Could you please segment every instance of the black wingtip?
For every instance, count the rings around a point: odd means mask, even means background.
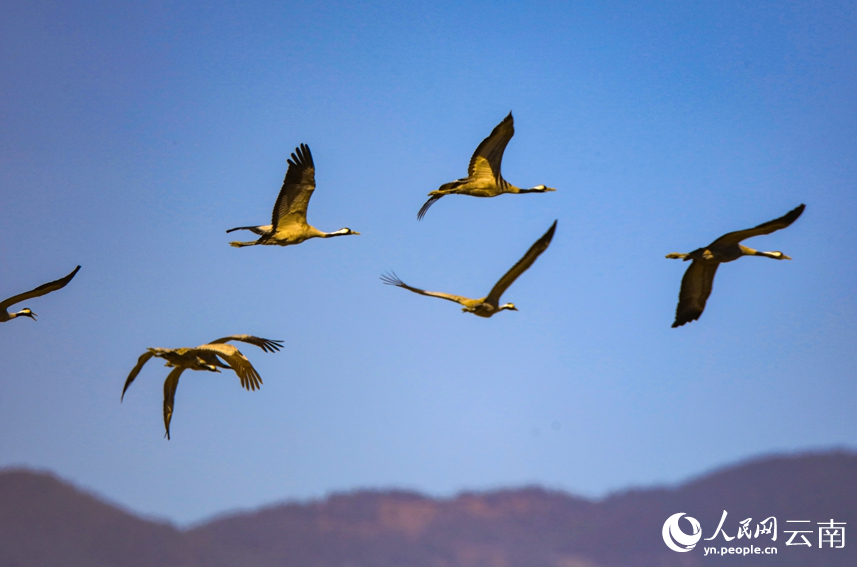
[[[671,327],[672,328],[676,328],[684,325],[698,320],[703,312],[695,313],[691,315],[685,314],[682,318],[677,315],[675,320]]]
[[[558,220],[557,218],[552,224],[545,234],[541,237],[546,240],[546,244],[550,244],[554,235],[557,226]]]
[[[302,142],[291,155],[287,162],[290,166],[295,166],[314,167],[312,155],[309,146]]]
[[[794,214],[794,219],[796,220],[803,212],[806,206],[805,204],[801,203],[799,206],[792,210],[789,214],[790,215]]]
[[[429,209],[436,201],[440,199],[444,195],[432,195],[424,204],[420,209],[417,216],[419,222],[420,222]]]
[[[397,275],[392,271],[388,271],[390,272],[385,273],[380,276],[381,281],[386,285],[401,286],[403,283]]]
[[[69,283],[75,276],[80,269],[82,268],[79,264],[72,272],[60,280],[60,282],[64,280],[65,284]]]
[[[284,344],[284,340],[273,340],[265,339],[262,348],[264,352],[268,352],[272,353],[277,352],[282,348]]]

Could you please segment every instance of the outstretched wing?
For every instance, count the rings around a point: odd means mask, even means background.
[[[486,298],[486,303],[493,304],[499,303],[500,298],[507,288],[524,272],[528,269],[543,252],[547,249],[550,244],[556,229],[557,222],[556,219],[544,235],[535,242],[525,254],[494,286]]]
[[[506,146],[514,134],[514,123],[511,111],[505,119],[494,128],[490,135],[480,143],[471,158],[468,169],[468,175],[472,178],[486,178],[499,181],[501,177],[501,163]]]
[[[135,379],[145,364],[149,359],[153,357],[153,353],[150,351],[148,351],[139,357],[136,366],[132,370],[128,376],[124,385],[120,399],[120,403],[124,399],[124,395],[126,391],[130,385]]]
[[[215,354],[225,361],[235,372],[239,377],[242,387],[249,390],[255,390],[261,387],[262,381],[260,376],[250,362],[238,349],[231,345],[225,344],[206,344],[198,347],[193,350],[200,351],[200,356],[205,357],[206,353],[211,353]]]
[[[389,272],[391,273],[381,275],[380,278],[385,284],[400,287],[419,294],[449,300],[464,305],[470,300],[467,298],[460,296],[438,292],[427,291],[410,286],[401,281],[394,272]]]
[[[166,433],[165,435],[169,441],[170,438],[170,424],[174,407],[175,394],[180,376],[185,369],[184,367],[177,367],[169,373],[164,383],[164,391],[163,414]]]
[[[267,352],[277,352],[283,345],[283,340],[272,340],[244,334],[238,334],[225,337],[211,341],[207,344],[222,344],[231,341],[242,341],[256,346]]]
[[[787,227],[800,217],[805,208],[805,204],[800,205],[781,217],[749,229],[731,232],[724,235],[713,242],[710,246],[727,245],[737,244],[748,238],[761,235],[766,235],[776,231]]]
[[[287,161],[289,165],[282,187],[275,204],[272,217],[272,231],[276,231],[278,226],[290,223],[306,224],[307,209],[309,201],[315,188],[314,169],[313,159],[309,147],[305,144],[301,144]]]
[[[78,265],[70,274],[62,278],[42,285],[32,290],[11,297],[0,303],[0,309],[5,311],[11,306],[17,303],[33,298],[45,295],[49,293],[60,289],[66,286],[74,277],[79,270],[81,266]]]
[[[675,320],[671,327],[675,328],[696,320],[701,316],[712,290],[713,282],[719,263],[710,261],[694,260],[683,276],[676,313]]]

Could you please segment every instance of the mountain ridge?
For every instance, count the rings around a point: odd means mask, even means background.
[[[851,521],[857,513],[857,452],[840,450],[793,455],[769,455],[726,466],[673,486],[633,487],[594,500],[536,486],[485,491],[467,491],[448,498],[434,498],[406,490],[364,490],[334,493],[320,500],[280,502],[254,509],[221,514],[183,529],[164,521],[143,518],[84,489],[77,488],[49,472],[35,472],[19,468],[0,470],[0,567],[27,567],[39,565],[92,566],[247,567],[260,565],[350,567],[518,567],[657,567],[711,565],[845,566],[857,564],[849,549],[799,549],[784,546],[786,520]],[[733,546],[720,537],[713,542],[700,541],[697,549],[685,554],[668,550],[661,537],[661,527],[668,516],[681,511],[700,520],[704,538],[713,533],[725,509],[724,531],[735,536],[739,521],[749,517],[757,522],[772,515],[779,519],[779,540],[752,544],[777,546],[777,557],[703,556],[702,546]]]

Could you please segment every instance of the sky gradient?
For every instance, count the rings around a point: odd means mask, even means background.
[[[760,453],[857,446],[857,302],[857,231],[857,11],[851,3],[785,2],[749,7],[734,3],[430,3],[137,2],[7,2],[0,24],[0,266],[0,296],[5,298],[83,267],[66,289],[26,303],[39,317],[0,324],[0,465],[45,468],[140,512],[187,524],[221,511],[357,488],[401,487],[436,494],[536,483],[592,497],[633,485],[669,483]],[[123,382],[145,348],[193,346],[236,332],[286,341],[278,355],[241,345],[265,381],[260,392],[244,392],[233,374],[185,373],[179,386],[169,442],[162,438],[162,385],[168,370],[151,361],[119,404]],[[663,255],[702,247],[721,235],[777,218],[802,202],[808,209],[790,228],[744,244],[791,255],[791,263],[751,257],[722,266],[700,321],[670,329],[684,265]],[[294,247],[230,248],[228,227],[267,223],[291,153],[300,142],[312,147],[317,184],[307,220],[326,232],[349,226],[362,236],[310,241]],[[517,126],[503,161],[503,177],[518,186],[549,185],[556,193],[479,198],[445,197],[418,223],[415,216],[430,190],[464,175],[472,150],[511,109]],[[390,269],[413,286],[475,297],[483,296],[555,219],[559,221],[552,245],[502,297],[519,308],[485,320],[463,313],[453,304],[382,285],[377,276]]]

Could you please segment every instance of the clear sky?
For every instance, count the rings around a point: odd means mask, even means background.
[[[627,486],[669,483],[760,453],[857,446],[857,285],[857,13],[852,2],[728,3],[724,2],[328,3],[300,2],[57,2],[4,2],[0,28],[0,296],[7,297],[84,267],[65,290],[25,303],[41,316],[0,324],[0,465],[45,468],[139,512],[188,523],[222,511],[358,488],[408,487],[434,495],[535,483],[596,497]],[[171,441],[163,440],[162,385],[168,369],[151,361],[119,404],[123,382],[144,348],[193,346],[236,332],[286,341],[278,355],[241,346],[265,380],[261,392],[243,392],[234,374],[185,373],[177,394]],[[705,314],[695,323],[671,329],[684,263],[663,258],[780,216],[803,202],[807,211],[790,228],[745,244],[791,255],[791,263],[750,257],[721,267]],[[292,150],[308,143],[315,158],[317,187],[308,221],[326,231],[349,227],[363,235],[311,241],[295,247],[230,248],[228,227],[267,223]],[[554,193],[480,199],[448,196],[416,222],[427,192],[463,175],[474,148],[511,109],[517,125],[503,163],[504,176],[515,185],[557,187]],[[556,219],[560,219],[552,246],[503,296],[520,308],[487,320],[461,313],[456,305],[383,285],[377,276],[390,269],[415,286],[479,298]]]

